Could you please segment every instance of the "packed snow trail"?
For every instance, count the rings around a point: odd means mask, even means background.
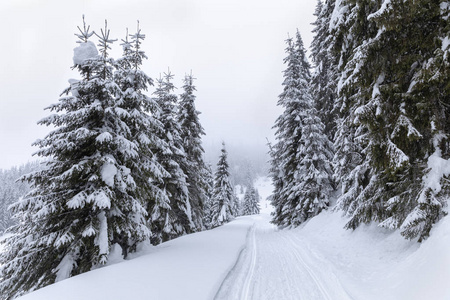
[[[335,299],[348,300],[353,299],[344,289],[335,275],[321,262],[310,251],[303,243],[294,237],[296,232],[292,231],[278,231],[269,222],[269,215],[263,214],[258,216],[252,216],[255,222],[247,237],[246,247],[241,254],[236,265],[230,272],[216,295],[215,300],[267,300],[271,299],[288,300],[298,300],[302,299],[309,300],[331,300]]]

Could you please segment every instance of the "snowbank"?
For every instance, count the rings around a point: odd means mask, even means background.
[[[431,232],[431,236],[413,253],[398,265],[393,271],[392,281],[398,283],[394,294],[397,299],[412,299],[410,300],[430,299],[439,300],[450,299],[450,217],[448,216],[441,220]]]
[[[176,299],[193,300],[212,299],[226,276],[234,264],[245,243],[247,233],[253,223],[252,217],[248,218],[239,218],[231,223],[215,229],[185,236],[176,239],[151,248],[140,256],[130,260],[124,261],[113,259],[114,264],[62,281],[19,298],[23,300],[54,300],[125,299],[137,300],[142,299],[172,300]]]
[[[354,299],[369,300],[396,300],[400,299],[417,300],[429,299],[438,300],[450,300],[450,289],[448,284],[450,280],[450,217],[446,217],[436,225],[432,232],[430,238],[421,244],[414,241],[405,240],[398,231],[394,232],[379,227],[374,224],[362,226],[354,231],[343,230],[346,220],[341,217],[339,213],[331,212],[325,212],[314,218],[303,226],[292,231],[297,236],[298,242],[310,250],[314,258],[312,262],[317,268],[336,276],[349,295]]]

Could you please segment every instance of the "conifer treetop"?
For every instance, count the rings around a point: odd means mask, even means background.
[[[78,43],[86,43],[91,36],[94,35],[95,32],[94,31],[90,31],[90,25],[86,25],[85,18],[84,14],[82,15],[83,25],[83,29],[81,29],[78,25],[77,27],[80,32],[79,34],[77,33],[73,34],[76,36],[81,40],[79,41],[75,41]]]
[[[108,29],[107,24],[107,20],[105,20],[105,27],[100,29],[100,35],[94,32],[95,35],[99,38],[99,42],[98,47],[99,45],[100,50],[99,50],[102,55],[103,59],[107,59],[108,57],[108,51],[111,50],[111,44],[116,41],[118,40],[116,39],[111,39],[110,36],[110,29]]]

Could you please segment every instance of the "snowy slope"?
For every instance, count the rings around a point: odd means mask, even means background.
[[[262,214],[239,218],[231,223],[209,231],[188,235],[152,248],[133,259],[121,262],[63,281],[20,298],[24,300],[79,299],[153,299],[157,300],[176,299],[251,299],[258,300],[281,299],[384,300],[396,300],[400,299],[417,300],[427,299],[440,300],[450,299],[450,220],[447,216],[433,229],[432,236],[422,244],[405,240],[397,233],[381,229],[374,225],[364,226],[352,232],[342,229],[346,221],[338,213],[324,212],[297,229],[279,231],[269,223],[271,207],[266,200],[272,188],[268,178],[260,178],[255,185],[263,199],[261,203]]]
[[[433,228],[430,238],[421,244],[414,241],[406,241],[399,233],[380,228],[375,225],[363,226],[354,231],[344,230],[343,228],[347,221],[343,218],[339,212],[324,212],[298,228],[282,232],[294,240],[298,248],[303,248],[303,253],[317,274],[327,274],[332,275],[323,277],[321,281],[337,280],[351,299],[372,300],[398,300],[402,299],[415,300],[431,299],[436,300],[450,300],[450,216],[445,217]],[[272,186],[268,178],[260,178],[256,186],[265,197],[270,195]],[[331,294],[331,299],[347,299],[336,295]],[[270,213],[271,209],[269,204],[263,212]],[[267,203],[261,203],[263,209]],[[340,287],[331,282],[331,286]]]
[[[238,255],[245,243],[246,235],[252,223],[250,218],[238,220],[216,229],[181,237],[154,247],[150,251],[139,257],[108,266],[68,279],[21,297],[22,300],[41,300],[62,299],[66,300],[111,299],[131,299],[135,300],[144,299],[166,300],[180,299],[191,300],[212,299],[216,291],[236,260]]]
[[[445,300],[450,298],[450,219],[446,218],[436,227],[430,239],[421,245],[413,241],[407,241],[397,233],[393,233],[379,228],[374,225],[361,227],[353,232],[342,229],[346,222],[336,213],[325,212],[309,222],[303,227],[291,231],[299,246],[303,249],[317,273],[322,275],[326,284],[330,277],[335,277],[351,299],[372,300],[389,300],[406,299],[410,300],[435,299]]]

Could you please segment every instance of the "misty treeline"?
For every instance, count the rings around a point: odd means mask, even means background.
[[[24,196],[30,189],[28,182],[24,182],[19,180],[18,179],[24,175],[36,170],[39,168],[39,163],[35,162],[31,162],[20,166],[13,167],[7,170],[0,169],[0,235],[8,228],[14,224],[14,220],[11,212],[8,208],[11,204],[15,203],[19,198]]]
[[[20,180],[23,176],[39,169],[44,164],[37,160],[21,165],[12,167],[9,169],[0,169],[0,235],[7,229],[13,225],[17,220],[13,218],[12,212],[8,207],[16,202],[30,191],[30,184],[26,181]],[[248,187],[252,188],[255,180],[259,177],[267,173],[267,157],[264,155],[253,157],[249,157],[245,150],[236,146],[227,146],[229,153],[228,157],[229,161],[230,180],[233,187],[237,187],[236,194],[243,194],[247,191]],[[216,153],[220,152],[220,148],[212,147],[205,149],[205,158],[208,168],[212,168],[213,173],[217,166],[209,163],[212,159],[216,157]],[[245,203],[238,203],[242,208]]]
[[[201,137],[205,134],[200,123],[195,105],[196,91],[192,74],[184,76],[181,95],[174,94],[173,75],[169,71],[155,81],[140,70],[146,56],[141,46],[145,36],[138,27],[134,34],[128,34],[121,40],[122,56],[116,59],[109,56],[114,41],[106,24],[97,34],[89,29],[83,19],[83,26],[78,28],[78,46],[74,49],[73,66],[79,73],[80,80],[69,80],[70,85],[63,93],[58,102],[49,106],[50,115],[37,123],[56,128],[45,137],[33,143],[40,149],[35,153],[45,161],[35,170],[21,170],[1,173],[12,177],[23,175],[20,179],[29,191],[10,206],[9,213],[13,213],[15,223],[6,231],[10,234],[0,243],[4,249],[0,256],[0,293],[2,299],[9,299],[72,276],[86,272],[106,263],[113,246],[120,246],[124,258],[150,243],[154,245],[187,234],[219,226],[244,213],[255,213],[255,204],[240,205],[231,182],[226,148],[224,143],[214,175],[211,166],[205,163]],[[254,191],[246,199],[256,199]],[[15,192],[7,197],[16,198]],[[249,169],[248,176],[255,176]],[[97,37],[97,45],[91,41]],[[247,189],[254,190],[250,184]]]
[[[271,146],[272,165],[271,172],[275,187],[272,202],[275,207],[273,222],[281,227],[297,226],[330,206],[336,200],[335,209],[342,211],[349,220],[345,228],[354,229],[364,223],[376,222],[382,227],[399,230],[405,238],[421,241],[428,237],[434,224],[445,215],[450,189],[450,147],[449,143],[450,123],[450,6],[448,1],[358,0],[318,1],[311,54],[314,70],[311,75],[300,34],[287,40],[283,90],[278,103],[285,111],[276,121],[276,143]]]

